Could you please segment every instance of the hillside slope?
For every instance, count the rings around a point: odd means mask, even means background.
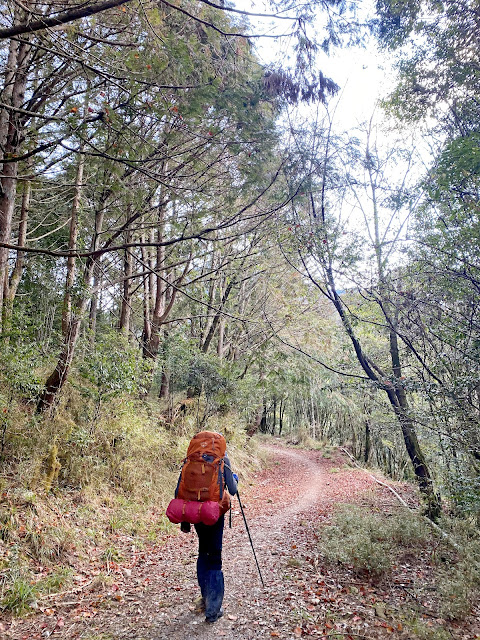
[[[3,623],[4,637],[10,640],[52,638],[93,640],[146,640],[169,638],[173,640],[224,638],[232,640],[312,637],[350,640],[354,638],[422,638],[429,640],[448,638],[476,639],[480,633],[473,609],[462,622],[449,622],[442,615],[436,587],[438,543],[426,529],[421,537],[407,536],[396,546],[390,567],[382,565],[374,542],[368,552],[371,560],[377,559],[377,566],[360,566],[353,555],[351,561],[335,562],[325,548],[350,544],[339,536],[341,521],[334,530],[331,525],[335,508],[343,503],[356,504],[359,509],[353,515],[377,513],[377,517],[404,523],[404,533],[411,528],[406,515],[390,493],[361,470],[351,468],[339,453],[327,454],[266,444],[271,455],[271,468],[256,474],[250,487],[243,486],[241,494],[266,586],[261,586],[237,502],[233,508],[233,529],[226,527],[224,542],[224,568],[226,584],[225,616],[213,626],[205,624],[201,615],[194,613],[193,601],[199,592],[195,579],[196,535],[167,535],[148,550],[130,548],[121,561],[111,563],[109,570],[113,581],[99,585],[92,576],[77,576],[77,587],[43,602],[39,613],[25,619]],[[413,506],[417,498],[409,485],[397,485],[397,489]],[[358,517],[358,531],[362,530],[362,520]]]

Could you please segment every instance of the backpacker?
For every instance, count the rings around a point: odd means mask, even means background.
[[[178,523],[184,521],[194,523],[214,524],[222,514],[226,513],[230,507],[230,499],[225,489],[224,472],[224,458],[226,450],[226,441],[222,435],[214,432],[206,431],[197,434],[190,442],[183,464],[175,498],[168,506],[167,515],[172,522]]]

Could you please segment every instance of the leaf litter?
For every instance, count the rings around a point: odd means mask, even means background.
[[[365,509],[398,510],[394,497],[367,474],[348,466],[347,461],[339,452],[325,459],[320,451],[307,451],[275,444],[267,447],[276,464],[255,475],[250,487],[241,487],[242,500],[266,586],[262,589],[237,501],[233,501],[233,527],[229,529],[227,516],[224,538],[223,565],[226,587],[224,606],[225,614],[215,625],[207,625],[193,604],[199,595],[195,574],[197,540],[195,534],[166,534],[146,549],[136,550],[127,536],[118,540],[123,544],[121,559],[109,564],[109,579],[101,579],[98,565],[94,562],[75,578],[75,588],[63,593],[48,595],[48,604],[24,619],[9,618],[0,623],[1,640],[40,640],[47,638],[90,640],[179,640],[223,638],[237,640],[314,638],[340,640],[409,640],[413,638],[424,640],[479,640],[480,628],[474,615],[459,623],[444,620],[438,615],[434,594],[420,587],[429,583],[434,568],[428,550],[423,549],[400,563],[386,576],[373,580],[371,576],[359,574],[353,568],[326,562],[319,550],[322,528],[329,524],[336,504],[357,504]],[[396,488],[411,505],[417,501],[411,485],[396,483]],[[439,628],[447,635],[436,635]],[[412,626],[412,611],[417,626]]]

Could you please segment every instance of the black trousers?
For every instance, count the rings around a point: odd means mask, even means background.
[[[213,525],[209,526],[201,523],[194,526],[197,533],[199,541],[199,553],[197,561],[197,576],[202,596],[205,601],[205,610],[207,619],[216,617],[220,610],[223,601],[224,591],[224,579],[222,569],[222,550],[224,523],[224,515],[222,515],[218,521]]]

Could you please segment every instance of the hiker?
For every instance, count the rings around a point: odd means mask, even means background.
[[[167,510],[167,515],[173,522],[181,522],[181,531],[189,533],[193,522],[199,541],[199,553],[197,561],[197,577],[201,592],[201,597],[198,602],[198,611],[205,611],[206,623],[213,623],[223,616],[222,604],[224,593],[224,578],[222,570],[222,544],[225,514],[230,507],[230,500],[226,491],[233,497],[237,492],[238,476],[233,473],[226,450],[226,441],[222,435],[214,432],[205,431],[199,433],[191,440],[175,492],[175,498]],[[172,516],[169,512],[173,503],[181,503],[173,506],[181,508],[181,512]]]

